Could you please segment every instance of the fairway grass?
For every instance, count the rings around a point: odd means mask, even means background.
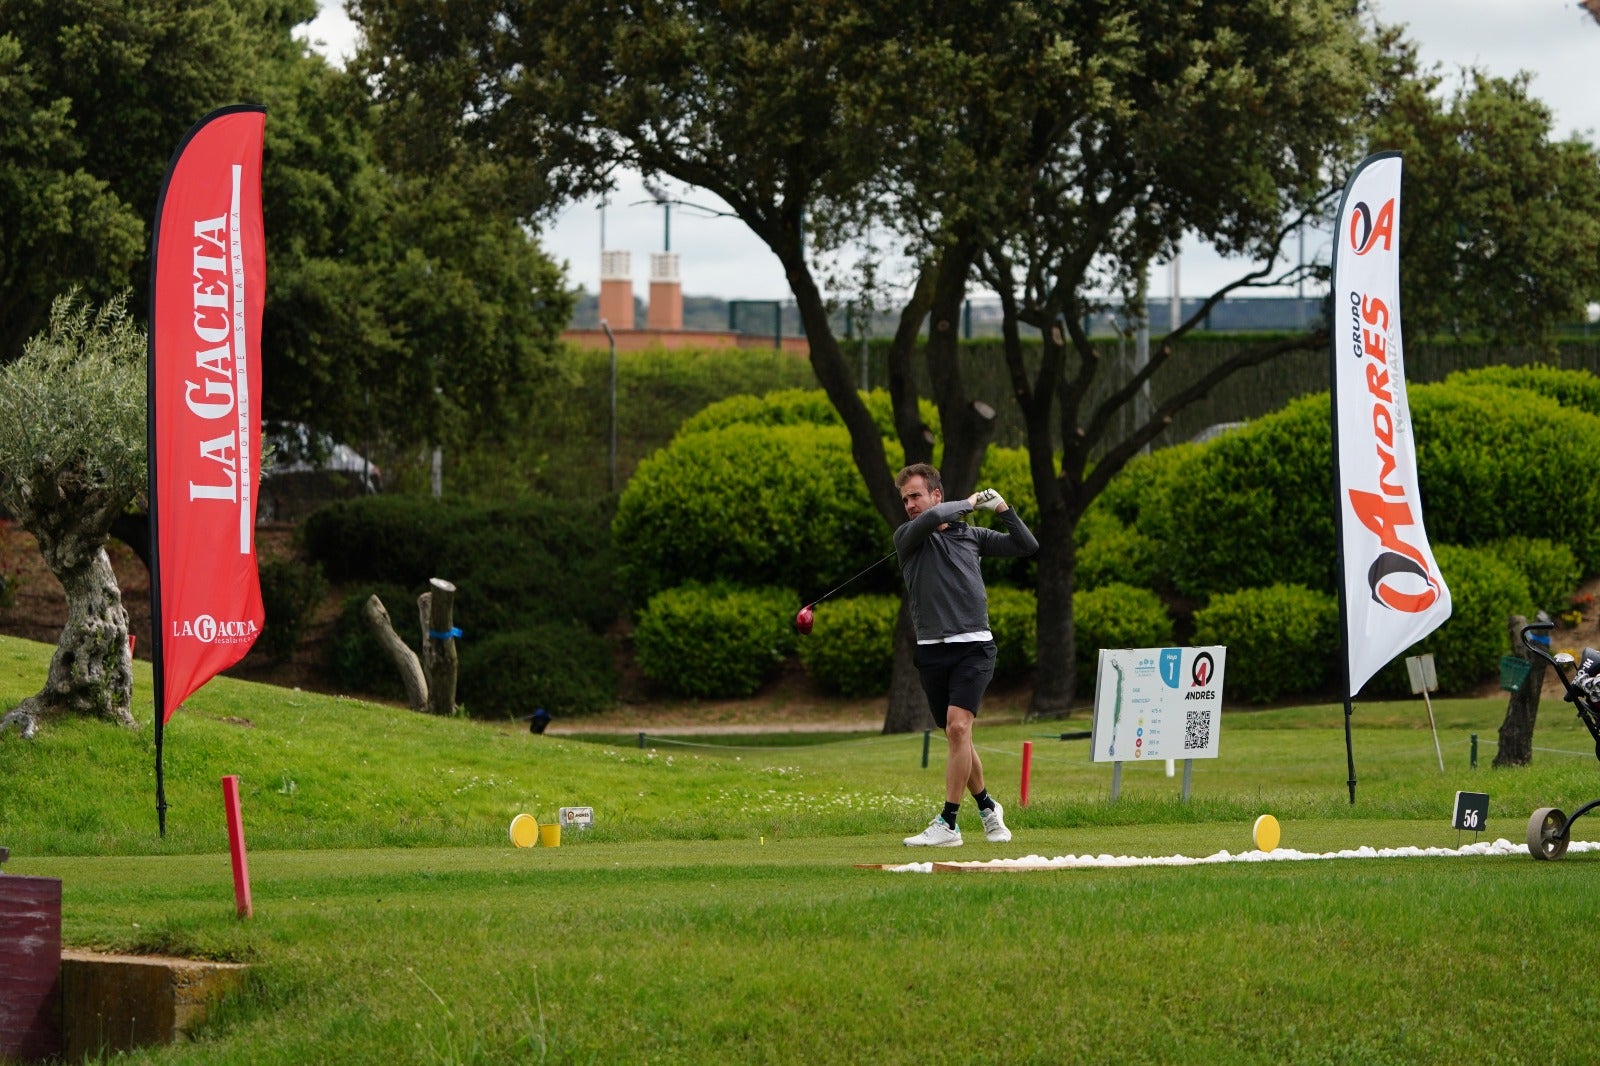
[[[924,770],[921,736],[867,736],[794,746],[593,743],[217,679],[176,715],[167,734],[168,837],[155,835],[151,737],[95,723],[56,722],[33,743],[0,736],[0,842],[14,851],[5,872],[61,878],[69,945],[252,962],[248,990],[224,1003],[192,1043],[136,1053],[122,1061],[168,1063],[864,1062],[1590,1062],[1585,1022],[1600,987],[1600,956],[1592,949],[1600,855],[1362,859],[945,875],[858,869],[854,864],[1095,854],[1199,856],[1250,851],[1254,818],[1274,813],[1286,847],[1310,853],[1361,847],[1452,847],[1474,840],[1448,826],[1457,788],[1491,794],[1488,833],[1518,842],[1534,806],[1576,807],[1600,794],[1592,746],[1564,704],[1546,700],[1532,768],[1489,770],[1503,700],[1435,702],[1446,766],[1441,773],[1420,703],[1356,707],[1357,804],[1349,803],[1340,708],[1226,713],[1218,759],[1195,764],[1190,802],[1162,765],[1125,767],[1120,802],[1109,802],[1110,769],[1089,764],[1085,741],[1059,741],[1038,725],[978,726],[979,752],[1017,838],[991,846],[965,807],[966,847],[926,853],[899,844],[935,811],[944,767],[939,737]],[[218,777],[240,775],[256,917],[235,919]],[[505,829],[516,812],[547,820],[568,803],[595,807],[593,832],[566,831],[561,848],[512,848]],[[0,637],[0,707],[36,689],[51,649]],[[1033,743],[1030,805],[1019,803],[1021,744]],[[1470,734],[1480,734],[1479,768],[1468,766]]]

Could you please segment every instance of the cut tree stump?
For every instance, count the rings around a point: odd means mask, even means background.
[[[453,599],[457,588],[452,583],[434,577],[430,582],[430,590],[419,597],[419,609],[423,633],[423,651],[422,662],[427,684],[427,707],[432,714],[448,716],[454,714],[458,664],[453,617]]]
[[[428,684],[421,664],[417,656],[396,633],[388,612],[377,595],[371,595],[363,608],[363,618],[380,643],[393,660],[401,675],[411,710],[424,711],[428,708]]]
[[[1522,766],[1532,762],[1532,744],[1541,695],[1547,667],[1544,661],[1528,652],[1521,636],[1528,623],[1524,616],[1511,615],[1509,625],[1513,653],[1530,663],[1528,674],[1515,691],[1511,692],[1506,714],[1498,735],[1498,749],[1491,765],[1496,768]]]

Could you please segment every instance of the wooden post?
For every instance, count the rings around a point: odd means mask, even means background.
[[[453,598],[457,588],[452,583],[438,578],[431,578],[429,591],[419,596],[419,609],[423,632],[423,668],[426,674],[428,694],[428,710],[434,714],[448,716],[454,714],[458,664],[458,656],[455,641],[456,632],[453,622]]]
[[[1529,765],[1532,760],[1532,743],[1546,667],[1544,662],[1527,651],[1522,639],[1522,633],[1528,622],[1524,616],[1514,615],[1508,620],[1513,653],[1531,662],[1530,671],[1517,690],[1511,693],[1505,718],[1499,730],[1498,748],[1492,764],[1496,768]]]
[[[428,684],[421,664],[416,655],[396,634],[387,611],[379,598],[373,594],[363,608],[363,617],[370,629],[394,661],[400,672],[407,693],[408,703],[412,710],[423,711],[428,707]]]

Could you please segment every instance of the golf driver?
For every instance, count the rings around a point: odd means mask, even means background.
[[[794,619],[795,629],[802,635],[811,634],[814,622],[814,607],[821,602],[883,563],[895,555],[892,549],[889,553],[816,599],[801,607]]]

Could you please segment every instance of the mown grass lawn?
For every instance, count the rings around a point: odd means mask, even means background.
[[[1592,1062],[1585,1022],[1596,1002],[1600,961],[1591,944],[1600,856],[1575,853],[1553,864],[1520,857],[1412,858],[952,875],[857,870],[853,865],[929,858],[898,843],[931,817],[943,777],[940,744],[923,770],[921,735],[791,746],[589,743],[218,679],[175,716],[167,733],[168,837],[155,835],[151,736],[62,722],[31,743],[0,737],[0,841],[14,850],[6,872],[62,878],[65,940],[74,945],[252,961],[249,990],[224,1006],[194,1043],[130,1056],[129,1062],[1466,1062]],[[966,847],[937,858],[1243,853],[1258,813],[1281,819],[1284,847],[1316,852],[1366,845],[1455,846],[1449,816],[1457,788],[1491,793],[1489,837],[1518,840],[1534,806],[1574,807],[1600,794],[1592,747],[1563,704],[1546,702],[1533,768],[1489,770],[1503,701],[1437,701],[1446,770],[1440,773],[1420,702],[1356,707],[1357,804],[1348,804],[1340,708],[1227,713],[1218,760],[1196,764],[1191,803],[1160,765],[1127,767],[1120,802],[1109,803],[1110,769],[1088,764],[1085,742],[1051,739],[1057,725],[979,726],[983,758],[1017,836],[1010,845],[986,845],[969,815]],[[256,917],[235,919],[218,777],[241,775]],[[548,820],[562,804],[594,805],[598,826],[553,848],[513,849],[505,827],[522,810]],[[0,637],[0,707],[38,687],[50,649]],[[1016,803],[1022,741],[1034,743],[1031,805]],[[1480,767],[1468,767],[1468,735],[1480,734]]]

